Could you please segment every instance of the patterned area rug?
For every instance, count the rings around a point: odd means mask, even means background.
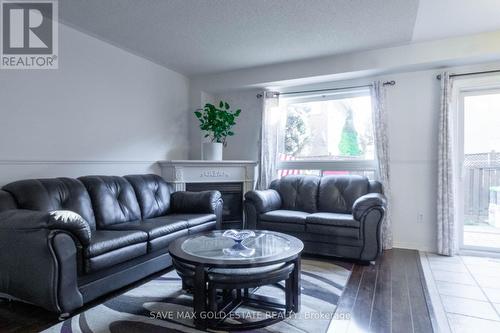
[[[133,332],[201,332],[194,328],[192,316],[192,298],[190,294],[181,290],[181,280],[174,270],[166,274],[73,317],[50,328],[44,332],[60,332],[64,333],[77,332],[87,333],[96,332],[126,333]],[[320,260],[302,259],[302,285],[301,312],[280,322],[253,332],[310,332],[319,333],[326,332],[333,316],[339,299],[351,273],[348,266]],[[238,312],[244,314],[238,318],[239,322],[246,320],[261,320],[266,313],[252,308],[239,308]],[[259,288],[256,294],[278,297],[284,299],[284,292],[277,287],[268,286]]]

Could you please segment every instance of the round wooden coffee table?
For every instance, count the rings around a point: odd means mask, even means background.
[[[304,246],[300,240],[292,236],[281,233],[261,230],[254,230],[255,236],[245,239],[240,244],[229,238],[223,236],[223,229],[209,232],[182,237],[176,240],[168,248],[174,262],[174,266],[183,280],[183,286],[190,285],[192,289],[195,324],[198,328],[235,329],[251,329],[266,326],[283,319],[293,312],[297,313],[300,309],[300,256]],[[229,324],[224,321],[241,305],[264,308],[274,315],[263,320],[241,324]],[[254,294],[259,286],[275,284],[281,281],[285,281],[285,285],[276,285],[284,290],[284,300]]]

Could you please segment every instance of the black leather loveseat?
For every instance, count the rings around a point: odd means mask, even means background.
[[[288,176],[272,182],[268,190],[246,192],[245,197],[245,205],[247,226],[250,230],[255,228],[278,231],[293,235],[301,239],[305,244],[304,252],[315,254],[349,258],[364,261],[374,261],[381,251],[381,225],[385,212],[386,201],[381,184],[360,176],[327,176],[323,177],[307,176]]]
[[[0,191],[0,296],[22,300],[61,314],[69,313],[96,298],[170,266],[172,262],[167,250],[169,243],[178,237],[220,227],[222,208],[222,200],[219,191],[193,192],[175,192],[157,175],[133,175],[123,177],[109,176],[88,176],[77,179],[67,178],[24,180],[8,184]]]

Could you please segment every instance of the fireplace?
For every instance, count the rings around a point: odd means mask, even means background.
[[[234,183],[186,183],[186,191],[192,191],[217,190],[221,192],[223,200],[222,229],[241,229],[243,222],[243,183],[239,182]]]
[[[191,191],[214,190],[219,190],[222,194],[224,203],[223,222],[223,228],[244,228],[243,211],[243,194],[254,189],[257,171],[256,173],[257,162],[253,161],[228,161],[174,160],[176,161],[159,161],[162,177],[173,186],[176,191],[182,191],[187,190]]]

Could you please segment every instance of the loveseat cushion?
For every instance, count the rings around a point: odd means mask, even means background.
[[[320,178],[315,176],[287,176],[274,181],[270,184],[270,188],[277,191],[281,197],[281,208],[285,210],[290,210],[301,211],[311,213],[317,211],[318,186],[320,182]]]
[[[62,210],[72,211],[80,215],[89,225],[92,230],[96,229],[96,224],[91,201],[86,189],[79,180],[70,178],[53,178],[51,179],[33,179],[17,181],[4,186],[3,189],[12,195],[16,202],[19,209],[33,210],[47,212]]]
[[[360,197],[368,193],[369,187],[369,181],[366,177],[354,175],[348,175],[346,176],[328,176],[322,177],[319,186],[318,211],[323,212],[341,213],[348,214],[352,213],[352,207],[354,202]]]
[[[316,224],[323,225],[340,227],[344,227],[359,228],[360,226],[360,222],[353,219],[353,217],[351,214],[329,213],[316,213],[306,216],[306,223]]]
[[[360,239],[361,230],[362,229],[358,228],[335,226],[320,224],[310,223],[306,223],[306,229],[305,227],[307,233],[322,235],[327,235],[337,237],[343,237],[355,239]]]
[[[113,224],[139,220],[141,219],[141,213],[139,205],[137,201],[133,187],[125,178],[114,176],[86,176],[79,178],[86,188],[92,200],[92,203],[98,228],[104,228]]]
[[[260,215],[260,219],[263,221],[275,222],[292,223],[301,224],[305,224],[306,218],[310,214],[306,212],[291,210],[275,210]]]
[[[160,176],[153,174],[148,174],[144,175],[129,175],[125,176],[134,189],[142,214],[142,219],[147,219],[165,215],[168,213],[170,206],[170,196],[173,191],[169,184],[164,181]]]

